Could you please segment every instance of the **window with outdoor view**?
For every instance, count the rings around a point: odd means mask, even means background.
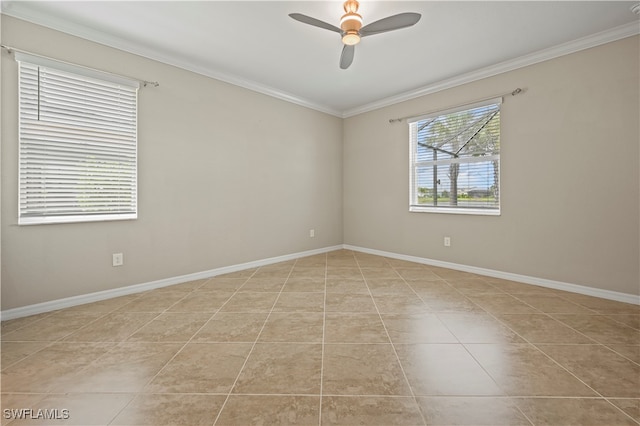
[[[19,224],[34,224],[132,219],[137,218],[137,102],[138,82],[38,56],[15,52],[19,65]]]
[[[441,212],[498,215],[500,211],[500,99],[440,112],[409,120],[411,152],[410,203],[410,211],[421,212]]]

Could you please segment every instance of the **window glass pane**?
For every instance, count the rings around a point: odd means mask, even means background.
[[[437,153],[439,159],[452,158],[461,158],[497,154],[499,150],[500,128],[499,105],[490,105],[437,117],[423,120],[417,122],[417,141],[419,149],[417,155],[427,160],[436,159],[432,156]]]

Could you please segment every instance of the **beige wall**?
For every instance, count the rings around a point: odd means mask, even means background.
[[[346,244],[593,287],[630,294],[640,294],[638,261],[640,236],[639,119],[639,37],[632,37],[354,117],[344,120],[344,240]],[[389,124],[388,119],[464,104],[475,99],[511,91],[517,87],[526,89],[520,96],[506,98],[502,108],[501,177],[502,215],[498,217],[416,213],[408,213],[409,192],[408,129],[406,123]],[[444,235],[452,236],[452,247],[443,247]]]
[[[282,255],[342,244],[342,123],[341,119],[179,69],[2,15],[2,43],[58,59],[117,73],[160,82],[160,87],[141,88],[139,95],[139,219],[134,221],[32,226],[17,226],[17,65],[10,54],[2,53],[2,310],[176,276]],[[116,268],[111,267],[111,253],[124,252],[125,266]],[[316,231],[315,239],[308,238],[311,227]]]

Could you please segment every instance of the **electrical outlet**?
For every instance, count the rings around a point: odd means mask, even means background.
[[[446,247],[450,247],[451,245],[451,238],[447,236],[445,237],[444,238],[444,246]]]
[[[124,264],[123,253],[115,253],[113,254],[112,255],[112,266],[114,267],[121,266]]]
[[[315,236],[315,229],[310,229],[309,234],[310,238],[314,238]]]

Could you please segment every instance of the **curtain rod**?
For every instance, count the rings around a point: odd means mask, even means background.
[[[466,104],[457,105],[451,108],[462,107],[462,106],[474,104],[480,102],[486,101],[491,99],[500,98],[511,95],[511,96],[515,96],[523,92],[523,89],[517,88],[510,92],[497,95],[491,96],[465,103]],[[450,108],[438,108],[440,109],[409,116],[401,117],[397,118],[393,118],[389,119],[389,123],[400,122],[407,119],[424,115],[426,115],[445,110]]]
[[[32,55],[62,63],[64,64],[87,69],[95,72],[95,69],[88,67],[59,60],[34,53],[9,46],[0,43],[0,47],[4,49],[9,53],[16,52]],[[143,87],[150,85],[157,88],[160,84],[156,81],[149,81],[131,77],[117,74],[100,70],[98,70],[102,73],[107,74],[118,77],[122,77],[126,78],[130,80],[137,81],[143,85]]]

